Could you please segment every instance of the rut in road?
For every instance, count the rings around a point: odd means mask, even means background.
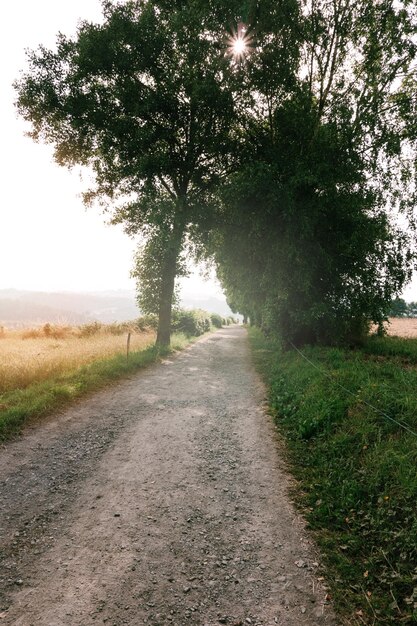
[[[232,327],[210,335],[184,352],[96,395],[26,433],[21,439],[8,445],[1,455],[0,470],[3,481],[0,496],[0,549],[3,562],[0,577],[0,623],[21,626],[169,625],[281,625],[289,626],[337,624],[331,609],[325,602],[326,592],[319,581],[317,553],[288,497],[289,479],[279,455],[274,426],[262,409],[265,392],[251,366],[245,329]]]

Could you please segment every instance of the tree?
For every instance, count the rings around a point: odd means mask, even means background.
[[[95,175],[95,188],[84,195],[87,203],[98,199],[113,215],[113,221],[123,223],[129,234],[143,233],[148,236],[157,233],[164,246],[160,248],[159,320],[157,344],[169,345],[171,311],[178,260],[191,230],[198,224],[201,230],[210,220],[210,193],[230,165],[230,132],[233,125],[234,108],[231,84],[227,80],[230,64],[223,51],[215,11],[208,11],[204,2],[179,1],[175,2],[130,0],[122,4],[103,0],[103,24],[81,23],[74,39],[58,34],[56,51],[42,47],[29,53],[29,69],[15,85],[18,93],[17,107],[21,115],[32,124],[31,137],[54,145],[56,162],[65,166],[88,166]]]
[[[404,299],[398,297],[391,301],[390,309],[388,313],[390,317],[407,317],[409,314],[409,307]]]
[[[158,343],[169,344],[171,311],[178,261],[188,243],[214,256],[231,300],[257,323],[271,329],[279,328],[291,341],[338,341],[358,333],[370,319],[377,322],[409,276],[414,253],[411,240],[395,224],[388,209],[413,210],[416,190],[414,161],[417,138],[415,86],[416,26],[412,3],[407,0],[280,0],[242,1],[198,0],[130,0],[122,4],[103,1],[104,24],[81,23],[75,40],[59,35],[56,52],[41,48],[29,56],[30,70],[17,84],[19,112],[33,124],[33,138],[53,143],[59,164],[91,166],[97,185],[85,198],[111,202],[114,221],[123,223],[128,233],[157,238],[146,247],[143,270],[158,249]],[[237,32],[245,34],[247,49],[238,63],[228,57],[226,30],[241,22]]]
[[[381,322],[391,299],[397,295],[410,276],[415,256],[412,238],[396,224],[392,212],[415,207],[414,158],[416,151],[415,124],[410,117],[415,105],[410,88],[414,76],[416,23],[410,3],[339,0],[311,0],[289,15],[286,27],[293,33],[292,44],[299,50],[290,52],[291,63],[281,63],[280,51],[270,50],[266,64],[262,48],[249,57],[247,66],[248,80],[256,94],[240,171],[231,178],[223,196],[227,210],[212,243],[222,281],[231,300],[266,329],[279,329],[281,336],[295,343],[352,341],[359,337],[370,321]],[[279,89],[263,78],[272,72],[279,79]]]
[[[151,233],[146,242],[139,247],[135,256],[134,265],[131,275],[137,282],[137,303],[141,312],[147,315],[159,315],[161,308],[161,302],[166,291],[163,281],[170,280],[172,275],[176,278],[187,275],[186,260],[183,254],[177,256],[168,272],[165,264],[172,241],[169,222],[165,226],[161,225]],[[179,296],[175,288],[171,301],[172,306],[177,306],[179,302]]]

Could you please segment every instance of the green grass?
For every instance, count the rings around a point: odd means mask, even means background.
[[[286,438],[289,461],[300,487],[297,499],[301,505],[321,547],[336,608],[346,624],[417,624],[417,438],[371,408],[370,404],[417,432],[417,339],[371,338],[362,349],[353,351],[331,348],[306,348],[302,351],[322,372],[315,368],[294,351],[282,351],[279,345],[266,339],[259,331],[251,329],[250,334],[255,362],[269,387],[269,403],[278,427]]]
[[[171,349],[162,352],[153,346],[140,351],[131,353],[128,362],[125,355],[117,355],[111,358],[102,359],[57,377],[33,384],[23,389],[19,389],[0,394],[0,441],[4,441],[19,433],[23,425],[29,421],[43,417],[69,404],[76,399],[88,393],[102,388],[106,385],[155,362],[161,357],[178,350],[184,349],[187,345],[196,340],[179,333],[172,336]]]
[[[394,337],[383,337],[381,338],[373,336],[368,339],[362,351],[371,355],[375,355],[383,357],[392,357],[415,364],[417,363],[417,339]]]

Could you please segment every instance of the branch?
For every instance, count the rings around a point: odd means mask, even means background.
[[[162,175],[161,175],[157,177],[159,178],[158,179],[161,184],[168,193],[171,198],[171,199],[175,200],[177,199],[177,195],[175,193],[170,187],[168,183],[167,183]]]

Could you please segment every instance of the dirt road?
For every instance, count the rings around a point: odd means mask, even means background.
[[[325,591],[319,582],[317,555],[287,495],[289,480],[279,456],[274,427],[261,408],[265,393],[250,364],[245,330],[233,327],[211,335],[178,356],[138,374],[33,429],[0,451],[1,490],[0,495],[0,624],[56,626],[135,625],[282,625],[289,626],[335,624],[330,607],[325,604]]]

